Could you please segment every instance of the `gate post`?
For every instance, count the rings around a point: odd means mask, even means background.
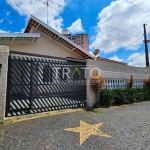
[[[0,122],[4,120],[5,116],[6,98],[7,88],[7,78],[8,64],[9,48],[8,46],[4,46],[0,45]]]
[[[92,67],[95,67],[95,61],[88,59],[86,61],[86,89],[87,103],[88,108],[89,107],[93,107],[96,103],[96,96],[95,92],[92,88],[90,84],[91,75],[90,70],[91,72]]]

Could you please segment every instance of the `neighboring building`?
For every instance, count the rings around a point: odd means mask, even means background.
[[[88,34],[79,34],[73,35],[69,34],[69,30],[67,29],[62,29],[62,34],[72,41],[78,45],[82,48],[86,50],[88,53],[89,49],[89,43]]]
[[[115,63],[121,65],[119,64],[127,66],[127,63],[117,61],[113,60],[100,57],[98,57],[97,60],[105,62]]]

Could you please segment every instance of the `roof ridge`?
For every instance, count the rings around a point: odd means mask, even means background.
[[[43,26],[47,29],[49,30],[61,38],[67,42],[71,45],[73,46],[71,47],[73,47],[82,53],[83,53],[88,56],[88,57],[93,59],[95,57],[88,52],[82,48],[72,41],[65,36],[54,29],[42,21],[36,17],[32,15],[30,15],[30,18],[28,22],[24,32],[27,33],[28,32],[29,34],[29,31],[26,31],[29,29],[27,29],[31,20],[31,19],[37,22]],[[72,50],[73,48],[71,50],[73,51],[75,50]]]

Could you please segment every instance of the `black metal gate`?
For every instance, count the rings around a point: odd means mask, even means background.
[[[39,55],[28,53],[24,53],[12,51],[10,53],[9,59],[8,82],[7,98],[6,109],[6,116],[11,116],[22,115],[30,113],[35,113],[63,109],[71,108],[82,107],[86,106],[86,81],[84,73],[84,68],[86,67],[86,63],[84,60],[80,60],[68,58],[61,58],[49,56]]]

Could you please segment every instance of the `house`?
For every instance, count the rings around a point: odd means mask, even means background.
[[[94,57],[87,51],[66,37],[50,27],[35,17],[31,15],[26,27],[24,33],[0,33],[0,45],[4,45],[7,50],[9,46],[9,48],[6,53],[1,52],[0,55],[2,58],[4,54],[6,59],[1,59],[0,64],[2,64],[2,77],[3,79],[5,74],[5,84],[7,75],[5,67],[8,68],[7,93],[6,112],[6,116],[22,115],[29,113],[34,113],[52,110],[64,109],[71,108],[82,107],[86,105],[86,81],[84,73],[82,67],[86,67],[86,59],[94,59]],[[78,84],[77,81],[82,81],[82,83]]]
[[[86,58],[92,59],[94,58],[89,52],[85,50],[75,43],[66,37],[47,25],[35,17],[31,15],[26,27],[24,33],[0,33],[0,44],[3,45],[9,46],[10,51],[28,52],[29,53],[42,54],[51,56],[64,57],[68,57],[82,59],[88,59]]]
[[[63,57],[65,58],[67,57],[81,59],[94,59],[94,56],[89,53],[87,44],[88,36],[87,34],[78,34],[74,37],[77,38],[80,36],[80,41],[86,41],[84,44],[86,45],[81,45],[71,38],[75,36],[72,36],[63,32],[61,34],[49,26],[38,19],[32,15],[31,16],[26,27],[24,33],[0,33],[0,45],[4,45],[9,46],[9,50],[12,51],[24,52],[36,54],[41,54],[51,56]],[[122,65],[126,65],[128,64],[99,57],[96,59],[100,61],[105,61],[113,63],[124,64]]]

